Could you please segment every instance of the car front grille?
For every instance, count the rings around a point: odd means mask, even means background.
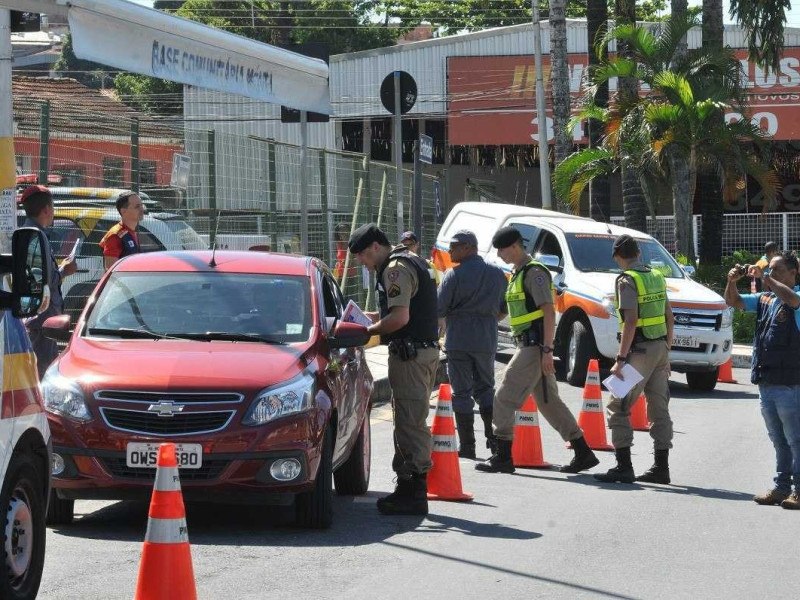
[[[118,430],[149,435],[174,436],[207,433],[218,431],[226,427],[233,417],[235,410],[199,412],[180,412],[168,417],[163,417],[146,410],[136,410],[101,407],[100,411],[108,426]]]
[[[706,313],[696,312],[686,312],[678,310],[674,310],[675,326],[680,327],[701,329],[708,330],[719,330],[721,325],[721,313],[717,312],[710,312]]]
[[[210,393],[194,392],[179,392],[175,393],[116,390],[99,390],[93,395],[97,400],[121,402],[138,402],[151,404],[163,401],[172,401],[183,404],[204,403],[237,403],[242,401],[244,395],[236,393],[214,392]]]
[[[101,460],[114,477],[140,481],[154,482],[156,468],[132,468],[127,466],[125,455],[113,458],[107,457]],[[204,457],[202,466],[198,469],[179,469],[181,482],[192,481],[205,481],[217,479],[230,462],[229,460],[209,459]]]

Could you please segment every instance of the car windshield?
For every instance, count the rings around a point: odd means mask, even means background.
[[[607,272],[620,273],[621,271],[612,257],[613,243],[617,236],[604,234],[594,234],[576,233],[566,235],[567,241],[574,264],[578,270],[589,272]],[[684,278],[682,269],[660,244],[653,239],[636,238],[642,255],[642,262],[662,272],[666,278]]]
[[[173,217],[163,217],[158,214],[153,214],[154,217],[162,220],[173,233],[175,233],[184,250],[203,250],[208,249],[208,246],[194,229],[185,221],[181,219]]]
[[[110,276],[88,318],[86,331],[88,335],[111,336],[131,338],[138,330],[143,338],[165,336],[197,339],[286,343],[308,340],[312,319],[309,278],[301,276],[188,272],[174,273],[141,273],[119,272]]]

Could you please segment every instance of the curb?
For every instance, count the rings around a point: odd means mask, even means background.
[[[392,393],[387,375],[382,377],[376,377],[373,382],[373,388],[370,400],[373,407],[389,404],[392,398]],[[443,383],[448,381],[446,366],[446,356],[443,354],[441,355],[436,377],[436,385]]]
[[[733,368],[740,368],[749,369],[751,366],[751,356],[743,354],[731,354]]]

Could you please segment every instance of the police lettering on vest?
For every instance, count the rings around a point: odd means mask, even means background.
[[[656,270],[639,271],[632,269],[625,272],[617,278],[617,295],[616,302],[619,321],[619,327],[621,332],[624,322],[618,292],[619,280],[625,275],[629,276],[635,283],[637,295],[638,317],[636,324],[637,339],[652,340],[665,338],[667,334],[666,318],[665,314],[667,297],[665,279],[662,273]]]
[[[541,343],[543,339],[543,310],[538,307],[534,300],[525,289],[524,282],[527,272],[534,267],[538,267],[550,278],[549,272],[545,266],[532,259],[520,269],[516,270],[509,281],[505,297],[508,308],[510,326],[514,337],[518,337],[529,330],[531,330],[529,335],[535,340]],[[552,280],[550,286],[552,290]]]
[[[753,384],[783,385],[787,386],[800,385],[800,332],[797,326],[793,309],[780,301],[773,292],[761,294],[757,308],[757,325],[753,350],[751,380]]]

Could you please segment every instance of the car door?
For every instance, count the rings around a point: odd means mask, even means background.
[[[554,233],[542,227],[540,235],[534,247],[534,256],[541,255],[557,256],[559,260],[559,266],[562,270],[560,274],[556,270],[550,268],[550,271],[556,295],[562,294],[567,287],[563,270],[565,263],[564,254],[564,249]],[[561,313],[557,310],[555,316],[557,326]]]

